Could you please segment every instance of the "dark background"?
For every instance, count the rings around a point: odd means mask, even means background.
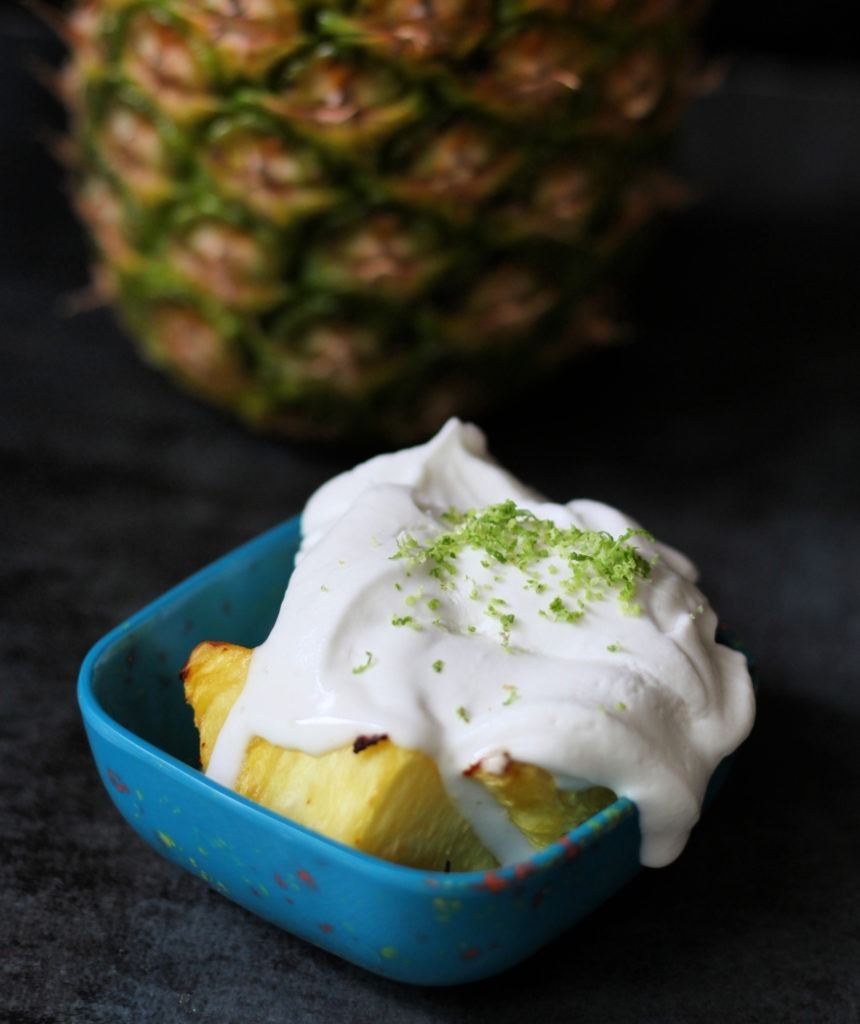
[[[483,422],[498,457],[558,500],[587,494],[617,504],[696,558],[714,605],[753,648],[762,669],[759,721],[726,789],[676,865],[644,875],[595,915],[528,963],[498,979],[460,990],[428,992],[381,981],[285,935],[227,902],[144,847],[115,813],[92,767],[75,702],[75,676],[86,650],[106,631],[198,567],[300,509],[309,492],[352,457],[255,438],[177,392],[139,363],[105,311],[68,316],[69,302],[86,283],[86,252],[45,146],[62,117],[31,71],[36,64],[56,65],[61,49],[22,6],[0,3],[0,791],[0,1021],[16,1024],[160,1022],[400,1021],[413,1022],[834,1022],[856,1024],[860,1018],[860,540],[860,51],[849,27],[852,3],[717,2],[705,26],[704,50],[727,67],[723,83],[691,109],[678,149],[678,169],[698,188],[699,203],[676,216],[655,247],[629,296],[634,342],[583,361],[553,388]]]

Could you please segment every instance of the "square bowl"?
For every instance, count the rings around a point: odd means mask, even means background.
[[[266,638],[275,620],[300,539],[299,518],[294,518],[252,540],[186,580],[105,636],[87,654],[79,675],[78,699],[94,759],[104,785],[121,814],[149,845],[235,902],[293,934],[380,975],[419,985],[453,985],[492,976],[523,960],[592,911],[639,873],[640,832],[636,805],[623,797],[527,861],[489,871],[449,874],[402,867],[353,850],[294,823],[208,779],[199,769],[198,738],[179,673],[196,643],[214,638],[254,648]],[[728,758],[712,779],[711,793],[726,772]]]

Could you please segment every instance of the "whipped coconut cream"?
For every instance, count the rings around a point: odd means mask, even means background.
[[[502,864],[527,857],[534,851],[485,789],[467,773],[477,764],[499,773],[510,759],[541,766],[567,789],[601,784],[636,802],[640,813],[643,864],[661,866],[677,857],[698,817],[708,780],[719,761],[741,743],[753,725],[754,701],[746,659],[715,640],[717,618],[695,583],[696,569],[682,554],[648,537],[631,518],[590,499],[551,504],[493,462],[479,429],[452,419],[428,444],[372,459],[325,484],[309,501],[302,518],[303,540],[276,624],[266,642],[253,652],[247,681],[217,740],[207,774],[228,787],[236,781],[248,742],[256,735],[285,748],[320,754],[354,742],[357,736],[385,734],[401,747],[422,750],[435,759],[451,796]],[[580,538],[609,552],[593,577],[574,539]],[[508,554],[496,550],[494,530],[509,544]]]

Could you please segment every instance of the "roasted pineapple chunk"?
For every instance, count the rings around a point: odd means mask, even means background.
[[[384,736],[357,737],[355,743],[318,756],[281,748],[258,736],[250,741],[235,787],[238,793],[311,829],[367,853],[401,864],[431,870],[469,871],[490,868],[498,863],[447,794],[436,763],[423,752],[405,749]],[[510,760],[502,773],[492,774],[478,764],[469,772],[502,806],[533,847],[541,848],[615,799],[613,791],[597,786],[576,793],[559,790],[550,774],[540,768]],[[205,771],[218,735],[245,682],[252,650],[218,641],[198,644],[181,674],[200,736],[200,762]]]
[[[561,790],[550,773],[534,765],[511,760],[501,774],[494,774],[478,768],[473,777],[482,783],[505,809],[509,817],[535,848],[541,849],[612,802],[617,798],[611,789],[596,786],[574,791]]]

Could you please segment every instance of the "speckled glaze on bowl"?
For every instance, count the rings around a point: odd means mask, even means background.
[[[299,540],[299,521],[295,518],[253,540],[185,581],[107,635],[91,649],[80,670],[78,698],[94,758],[106,789],[123,816],[154,849],[240,905],[296,935],[382,976],[416,984],[451,985],[489,977],[523,960],[593,910],[638,873],[640,836],[636,806],[623,798],[524,863],[487,872],[444,874],[396,866],[353,850],[303,828],[207,779],[199,770],[198,738],[178,673],[197,642],[213,638],[255,647],[265,639],[276,617]],[[728,765],[725,761],[713,782],[715,788]]]

